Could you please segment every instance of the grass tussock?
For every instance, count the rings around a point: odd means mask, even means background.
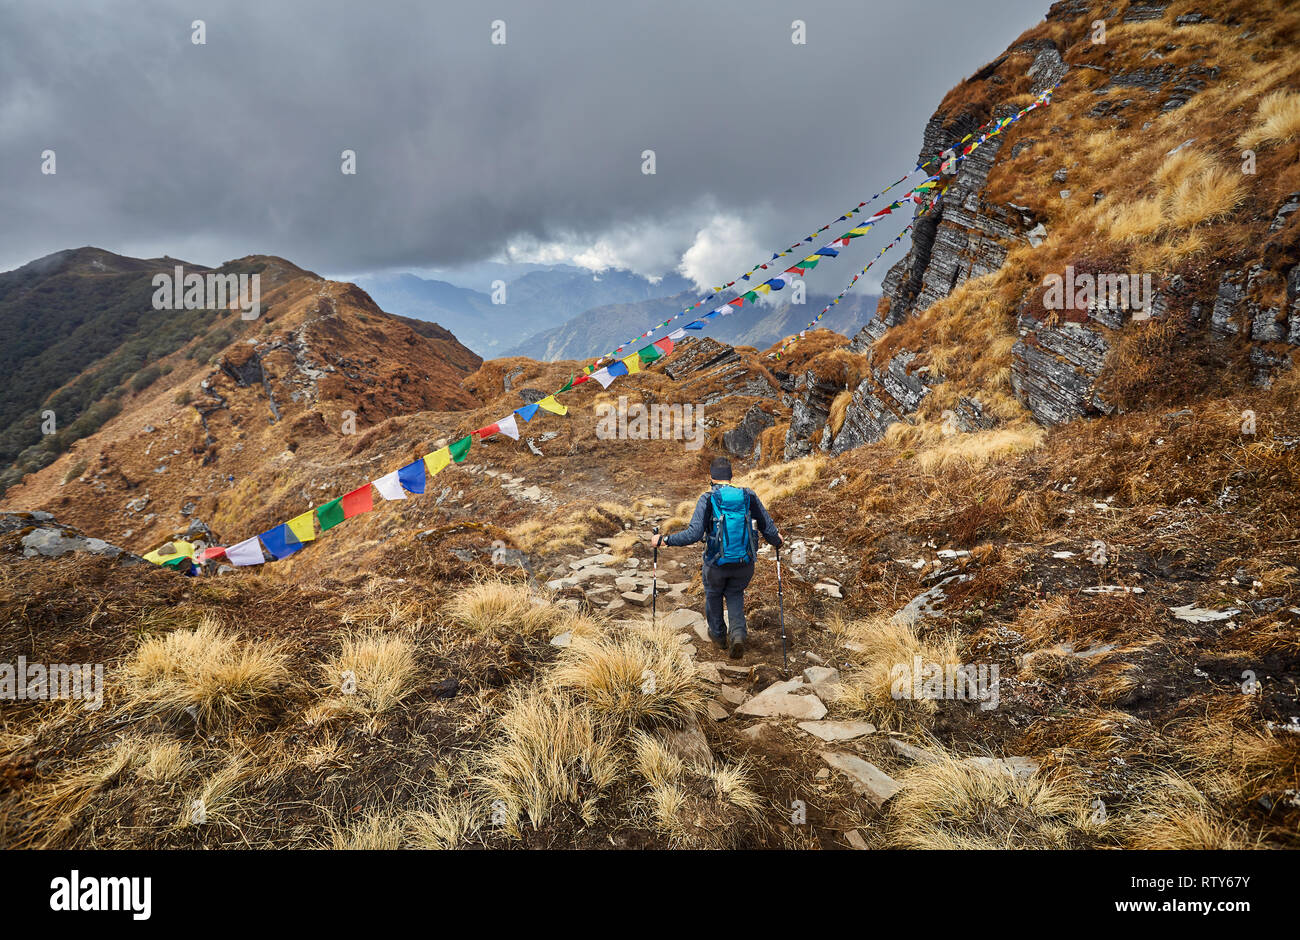
[[[644,805],[652,827],[666,837],[671,848],[716,849],[733,848],[760,824],[763,801],[754,789],[747,769],[740,765],[704,768],[683,760],[658,739],[649,734],[636,732],[633,747],[635,770],[645,783]]]
[[[413,692],[416,668],[414,643],[405,636],[368,631],[359,635],[344,637],[338,650],[322,666],[325,688],[346,694],[345,702],[354,709],[373,715],[388,711],[396,707]]]
[[[1240,135],[1237,140],[1238,147],[1254,149],[1264,144],[1287,143],[1300,137],[1300,93],[1284,89],[1278,89],[1260,98],[1255,118],[1255,123]]]
[[[1142,781],[1138,787],[1132,806],[1117,814],[1111,825],[1110,835],[1126,848],[1146,850],[1218,850],[1259,848],[1259,836],[1251,836],[1247,823],[1227,817],[1209,786],[1203,789],[1184,776],[1173,772],[1159,772]]]
[[[938,708],[933,700],[896,696],[904,669],[909,677],[918,656],[925,667],[936,663],[941,669],[962,664],[956,638],[953,634],[933,632],[923,638],[916,626],[890,614],[882,613],[871,617],[851,621],[835,620],[831,627],[849,651],[850,666],[831,705],[838,714],[870,720],[879,727],[902,729],[924,723]]]
[[[703,697],[698,686],[694,664],[686,655],[676,633],[663,627],[575,638],[549,677],[555,688],[568,691],[587,704],[598,715],[624,727],[648,727],[662,725],[680,725],[694,719],[703,709]]]
[[[172,718],[188,713],[202,727],[229,726],[252,717],[264,703],[281,693],[289,684],[288,657],[282,645],[274,641],[248,639],[237,633],[224,631],[213,619],[206,619],[198,628],[176,630],[164,636],[145,639],[127,665],[126,674],[131,694],[137,703]]]
[[[545,599],[533,594],[525,584],[487,579],[464,589],[454,597],[449,606],[449,613],[453,621],[474,634],[509,633],[529,633],[552,625],[559,615],[559,609],[548,603]]]
[[[1079,847],[1095,835],[1094,811],[1086,791],[1069,780],[1038,775],[1019,778],[1001,770],[961,761],[944,752],[937,761],[908,769],[899,778],[903,788],[889,804],[888,840],[891,847],[913,849],[981,850],[1002,849],[1062,849]]]
[[[570,696],[537,687],[513,689],[507,696],[494,743],[481,755],[478,782],[488,805],[507,832],[518,836],[517,819],[525,814],[535,830],[542,825],[560,804],[576,805],[584,821],[593,822],[600,797],[618,780],[622,758],[617,747],[616,730]]]

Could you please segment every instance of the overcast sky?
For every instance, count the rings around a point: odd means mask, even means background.
[[[135,257],[168,255],[210,265],[252,253],[276,254],[328,276],[452,267],[486,259],[563,261],[657,273],[677,269],[699,281],[727,280],[831,219],[912,168],[924,124],[944,94],[1042,18],[1050,0],[896,0],[689,0],[538,0],[480,3],[327,2],[302,0],[198,3],[0,0],[0,271],[64,248],[92,245]],[[356,151],[356,175],[340,172],[343,150]],[[852,272],[847,269],[814,289],[836,291]],[[806,45],[790,42],[795,19],[806,22]],[[655,150],[656,174],[642,174],[642,151]],[[57,174],[40,172],[46,149],[56,151]],[[206,23],[206,45],[193,45],[191,22]],[[505,21],[505,45],[492,44],[492,20]],[[872,252],[895,234],[891,230],[863,249]]]

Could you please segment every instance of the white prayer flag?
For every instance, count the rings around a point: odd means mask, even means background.
[[[398,471],[394,471],[372,482],[385,500],[393,500],[406,499],[406,493],[399,480]]]
[[[257,536],[254,536],[226,549],[227,560],[234,566],[245,566],[256,565],[264,563],[264,557],[261,545]]]

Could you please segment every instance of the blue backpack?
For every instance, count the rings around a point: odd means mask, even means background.
[[[713,530],[710,541],[714,554],[712,562],[718,565],[747,563],[753,561],[752,540],[752,520],[748,494],[744,489],[731,486],[723,485],[714,488],[710,496],[713,520]]]

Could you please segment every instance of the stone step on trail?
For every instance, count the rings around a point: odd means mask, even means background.
[[[882,806],[902,789],[902,785],[871,763],[851,754],[833,751],[821,751],[821,758],[832,768],[838,771],[848,778],[853,789],[865,797],[877,808]]]
[[[803,676],[786,681],[775,683],[749,699],[737,709],[737,713],[755,717],[786,717],[809,721],[821,720],[827,713],[827,708],[815,694],[799,694],[807,691]]]
[[[798,724],[800,729],[828,743],[851,740],[866,735],[876,733],[877,729],[873,724],[863,721],[805,721]]]

